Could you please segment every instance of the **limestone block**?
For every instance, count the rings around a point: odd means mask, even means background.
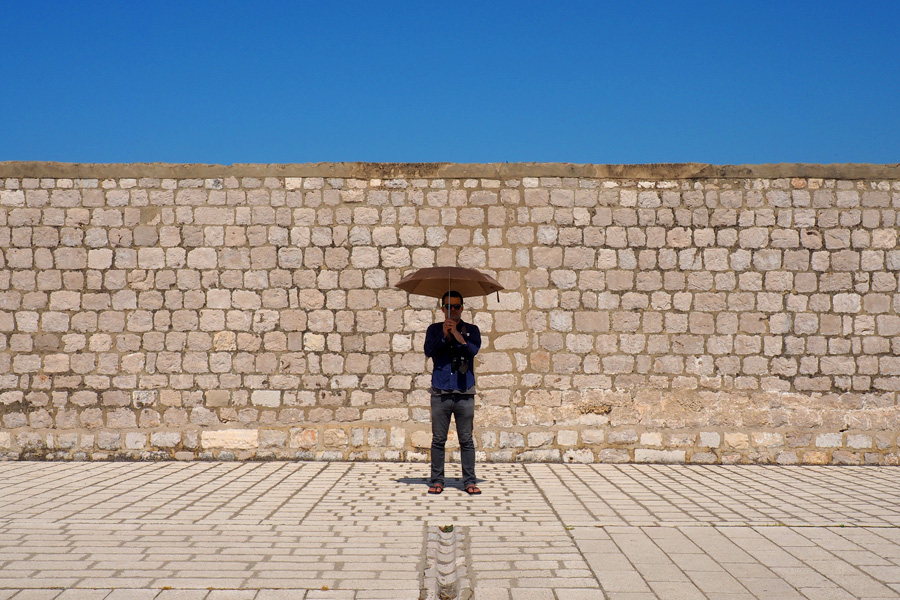
[[[610,444],[630,444],[638,442],[638,435],[636,431],[632,429],[624,429],[626,430],[611,431],[607,432],[607,442]]]
[[[658,432],[645,432],[640,435],[639,444],[646,446],[651,446],[658,447],[662,446],[662,434]]]
[[[15,444],[24,450],[38,450],[46,448],[47,445],[42,435],[32,432],[26,432],[17,433],[16,437]]]
[[[98,434],[97,439],[97,447],[104,450],[117,450],[120,448],[122,441],[122,437],[119,433],[104,431]]]
[[[404,448],[406,445],[406,429],[403,427],[390,427],[389,445],[391,448],[400,449]]]
[[[512,361],[508,354],[499,352],[482,352],[476,357],[477,363],[476,373],[501,373],[510,372],[513,368]]]
[[[855,449],[866,449],[873,448],[873,439],[871,435],[857,434],[848,434],[846,443],[847,447]]]
[[[430,432],[419,430],[412,432],[411,438],[411,445],[415,448],[427,449],[431,447],[432,437]]]
[[[187,425],[189,421],[189,416],[187,410],[179,408],[169,408],[164,412],[163,419],[166,425],[174,427],[179,427]]]
[[[281,393],[277,390],[254,390],[251,394],[251,403],[254,405],[274,408],[281,405]]]
[[[44,357],[44,363],[43,370],[47,373],[59,373],[68,371],[70,366],[70,356],[67,354],[52,354]]]
[[[539,432],[531,432],[527,434],[527,446],[531,448],[535,448],[548,447],[553,443],[555,436],[554,432],[546,431],[541,431]]]
[[[499,438],[499,448],[520,448],[525,447],[525,439],[523,434],[514,432],[502,431],[501,430]]]
[[[858,465],[862,464],[862,458],[860,454],[841,450],[837,450],[832,453],[831,462],[832,464],[841,465]]]
[[[752,435],[752,444],[757,447],[771,447],[784,445],[784,438],[783,434],[772,432],[754,432]]]
[[[816,435],[815,444],[817,448],[837,448],[842,446],[842,439],[843,435],[840,433],[825,433]]]
[[[363,411],[363,420],[370,421],[405,421],[409,415],[408,409],[404,408],[371,408]]]
[[[479,406],[476,410],[476,418],[479,425],[486,428],[491,427],[511,427],[513,423],[512,411],[508,408],[500,406]]]
[[[287,446],[288,434],[287,432],[279,430],[267,429],[261,429],[259,435],[259,447],[264,449],[283,448]]]
[[[143,408],[153,406],[156,404],[158,397],[158,392],[151,390],[136,390],[132,392],[132,405],[136,408]]]
[[[829,375],[854,375],[857,371],[856,362],[853,357],[841,357],[827,356],[821,358],[819,362],[820,371],[824,374]]]
[[[880,249],[890,249],[897,246],[898,232],[893,229],[877,229],[872,232],[872,247]]]
[[[54,440],[53,446],[58,449],[65,450],[71,450],[78,447],[79,435],[76,433],[63,433],[52,437],[55,439]],[[48,441],[49,443],[50,436],[48,436]]]
[[[122,408],[110,411],[106,414],[106,421],[107,427],[115,429],[133,428],[137,426],[137,419],[135,414],[132,410],[125,408]]]
[[[58,248],[53,253],[56,268],[60,269],[69,270],[84,269],[87,265],[87,250],[82,248]]]
[[[409,249],[404,247],[405,248],[386,248],[381,251],[381,263],[384,268],[401,268],[411,265],[411,255]]]
[[[709,448],[719,448],[721,443],[721,435],[717,432],[700,432],[699,437],[699,446]]]
[[[190,422],[196,425],[205,426],[212,426],[219,425],[220,421],[216,412],[212,411],[205,407],[199,406],[191,409],[190,412]]]
[[[356,313],[357,330],[363,332],[372,333],[384,331],[385,325],[385,316],[382,311],[372,310],[360,311]],[[310,323],[310,329],[318,332],[317,325],[311,318]]]
[[[866,191],[862,193],[862,198],[861,205],[864,207],[881,207],[883,208],[891,206],[891,202],[890,195],[885,191]]]
[[[253,450],[257,448],[259,443],[259,431],[252,429],[234,429],[230,430],[205,430],[201,432],[201,445],[205,449]]]
[[[315,448],[318,443],[318,430],[313,428],[292,428],[290,431],[290,447],[306,449]]]
[[[719,462],[718,457],[715,453],[711,452],[695,452],[690,455],[689,462],[693,464],[715,464]]]
[[[829,464],[830,458],[828,453],[819,451],[811,451],[803,453],[800,463],[805,464],[816,464],[820,465]]]
[[[10,207],[25,207],[25,192],[22,190],[4,190],[0,192],[0,205]]]
[[[642,463],[679,464],[686,462],[686,455],[684,450],[656,450],[639,448],[634,450],[634,456],[635,462]]]
[[[725,432],[724,438],[726,447],[738,450],[745,450],[749,448],[749,443],[750,439],[747,434],[738,432]]]
[[[607,448],[597,451],[597,461],[603,463],[625,463],[630,462],[631,458],[628,450]]]
[[[498,193],[486,190],[473,191],[468,199],[473,206],[498,204]],[[469,210],[471,225],[477,225],[483,223],[483,209],[467,209]]]
[[[578,445],[578,431],[572,430],[559,430],[556,435],[558,445],[565,447],[574,447]]]
[[[834,295],[833,302],[833,307],[836,312],[842,312],[857,313],[862,309],[861,300],[861,296],[858,294],[840,293]]]
[[[539,449],[537,450],[526,450],[520,453],[517,457],[517,461],[528,462],[559,462],[561,459],[559,449]]]
[[[383,447],[387,445],[388,438],[388,434],[387,430],[379,428],[370,428],[367,433],[367,441],[370,446],[379,447]]]
[[[585,429],[581,431],[581,439],[583,444],[592,445],[599,445],[604,443],[605,437],[605,432],[601,429]]]
[[[182,436],[180,432],[174,431],[167,431],[163,432],[152,432],[150,436],[150,445],[159,448],[172,448],[178,446],[181,442]]]

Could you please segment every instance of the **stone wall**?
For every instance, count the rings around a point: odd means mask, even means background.
[[[477,443],[480,460],[730,463],[748,462],[898,464],[898,391],[900,387],[900,167],[869,165],[771,165],[724,167],[696,164],[625,166],[539,164],[83,165],[0,162],[0,455],[6,458],[103,459],[281,458],[425,461],[430,443],[429,365],[422,353],[424,330],[440,316],[434,299],[409,296],[391,285],[419,266],[457,265],[481,268],[506,286],[499,296],[467,299],[468,314],[486,335],[478,360]]]

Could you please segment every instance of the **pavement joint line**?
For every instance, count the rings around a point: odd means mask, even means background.
[[[262,521],[274,519],[277,512],[288,504],[306,489],[327,467],[330,463],[303,463],[303,468],[313,468],[312,465],[319,467],[311,475],[301,486],[297,488],[281,502],[278,506],[273,508]],[[296,474],[298,471],[294,471]]]
[[[40,489],[42,485],[40,477],[35,477],[29,481],[32,485],[24,485],[20,493],[32,491],[36,488]],[[75,467],[66,472],[65,478],[75,479],[84,469],[83,464],[81,468]],[[59,495],[58,497],[65,495],[65,484],[61,482],[57,481],[53,488]],[[59,470],[49,467],[42,466],[48,464],[52,465],[53,463],[41,463],[42,467],[38,469],[38,475],[48,472],[55,472]],[[10,517],[25,511],[28,508],[35,508],[34,506],[22,507],[16,512],[10,514]],[[93,463],[89,463],[88,470],[100,470],[99,466],[95,466]],[[36,506],[43,506],[56,499],[56,497],[44,501]],[[0,509],[11,503],[6,503],[0,504]]]
[[[587,506],[584,499],[580,495],[573,492],[553,467],[547,466],[546,470],[556,478],[565,488],[570,495],[579,503],[582,508],[588,515],[592,515],[592,511]],[[533,483],[537,486],[538,485],[530,469],[526,466],[526,470],[532,478]],[[583,483],[583,479],[577,475],[573,474],[581,483]],[[545,495],[545,502],[546,500],[551,507],[553,506]],[[620,517],[619,513],[613,509],[617,517]],[[571,470],[567,471],[571,474]]]
[[[809,562],[800,558],[796,558],[803,564],[813,571],[824,575],[826,579],[828,579],[827,574],[823,573],[813,565],[809,564]],[[832,552],[825,548],[820,547],[824,551],[832,556],[836,560],[842,560]],[[836,584],[836,586],[849,592],[851,592],[844,587],[839,584]],[[819,527],[814,529],[820,529]],[[796,588],[798,586],[792,586]]]
[[[147,471],[144,475],[152,478],[150,482],[160,485],[160,488],[143,494],[139,497],[141,501],[146,501],[166,491],[171,490],[180,484],[190,481],[196,476],[191,473],[192,469],[189,465],[185,465],[184,467],[173,473],[168,473],[158,470]],[[153,511],[144,511],[142,518],[147,518],[145,517]],[[144,483],[139,487],[146,487],[149,483]],[[205,466],[202,470],[205,472],[209,470]],[[132,493],[136,490],[132,489],[127,492]],[[112,517],[106,517],[107,520]]]
[[[267,491],[288,479],[293,474],[298,471],[287,468],[287,463],[278,463],[274,472],[265,477],[262,477],[244,489],[239,495],[235,495],[230,501],[217,508],[217,510],[234,510],[232,518],[240,514],[253,501],[239,504],[238,500],[243,500],[245,496],[258,488],[266,488],[262,491]],[[280,471],[288,471],[288,473],[272,483],[268,480]],[[265,469],[265,466],[254,465],[254,472]]]
[[[208,483],[195,489],[194,493],[195,499],[188,502],[170,515],[173,516],[186,512],[189,508],[198,506],[198,503],[203,502],[209,496],[220,490],[224,489],[238,477],[249,469],[247,463],[224,463],[228,469],[227,474],[229,477],[219,484],[217,477],[217,485],[212,486]],[[215,471],[215,467],[213,467],[210,471]],[[213,489],[207,489],[208,485]]]
[[[162,474],[162,476],[154,480],[160,487],[150,492],[140,497],[143,502],[148,502],[155,498],[169,494],[176,494],[179,487],[194,481],[198,477],[214,471],[215,466],[205,464],[201,467],[196,467],[188,466],[174,474]],[[143,511],[141,519],[151,519],[154,513],[159,512],[160,506],[155,507],[157,508]],[[164,502],[163,506],[171,506],[172,502]],[[180,499],[184,495],[179,493],[175,498]],[[201,471],[197,474],[193,471]],[[170,513],[170,516],[176,513]]]
[[[304,523],[306,520],[327,497],[330,492],[340,483],[341,479],[351,473],[357,463],[339,463],[329,462],[326,467],[317,472],[313,479],[315,479],[328,473],[333,470],[339,468],[334,466],[336,464],[343,464],[343,471],[336,477],[327,490],[323,491],[319,496],[298,520],[297,523]]]
[[[545,503],[551,510],[556,517],[559,523],[563,528],[565,534],[578,553],[595,582],[598,590],[601,590],[601,594],[605,593],[601,584],[599,576],[584,553],[574,536],[573,530],[566,525],[562,517],[548,497],[544,489],[535,478],[531,470],[531,465],[525,464],[523,469],[531,481],[531,483],[537,491]],[[549,467],[547,470],[559,479],[559,477]],[[560,483],[564,485],[561,480]]]
[[[701,510],[706,516],[714,516],[712,513],[690,498],[685,497],[685,495],[673,487],[673,483],[674,477],[665,474],[658,470],[652,470],[650,476],[660,487],[670,494],[676,495],[679,501],[688,503],[697,510]],[[666,494],[666,500],[669,501],[669,496]],[[695,489],[690,491],[696,492]],[[682,508],[682,511],[687,510]]]
[[[327,469],[333,463],[312,463],[308,462],[303,464],[303,468],[311,468],[318,467],[302,485],[296,489],[276,507],[271,510],[262,520],[265,521],[276,519],[275,514],[296,498]],[[340,479],[339,479],[327,490],[331,491]],[[303,518],[305,519],[314,506],[306,512]],[[320,500],[326,496],[327,492],[321,495]],[[351,469],[347,469],[344,473],[345,476]]]
[[[151,473],[164,470],[163,465],[158,463],[142,463],[132,472],[126,471],[127,476],[123,479],[118,476],[118,472],[125,470],[120,466],[126,463],[116,463],[116,476],[108,483],[97,483],[102,491],[107,491],[128,482],[146,475],[147,470]],[[96,480],[103,482],[108,481],[110,477],[100,478],[91,476],[95,474],[103,474],[102,463],[84,463],[84,468],[76,472],[73,476],[81,489],[89,489],[89,485],[85,485],[85,481],[90,482]],[[48,501],[36,505],[32,505],[23,510],[36,510],[49,503],[54,508],[55,501],[72,493],[66,487],[72,484],[68,483],[64,485],[55,487],[60,493]],[[96,502],[89,506],[78,508],[68,516],[70,517],[97,507]],[[70,497],[63,504],[69,506],[73,504]],[[86,494],[82,494],[79,499],[86,497]],[[78,474],[83,476],[78,478]]]

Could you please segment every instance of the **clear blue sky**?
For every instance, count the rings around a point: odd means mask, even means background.
[[[698,161],[719,164],[783,162],[900,162],[900,0],[704,1],[535,2],[531,1],[436,2],[88,1],[4,0],[0,41],[0,160],[51,160],[69,162],[126,162],[271,163],[328,161],[649,163]]]

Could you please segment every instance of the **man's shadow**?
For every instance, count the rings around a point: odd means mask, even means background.
[[[402,477],[395,480],[398,483],[413,486],[423,486],[427,488],[430,484],[430,478],[426,477]],[[461,477],[445,477],[444,489],[456,489],[461,491],[465,491]],[[487,480],[476,477],[476,484],[480,484]]]

